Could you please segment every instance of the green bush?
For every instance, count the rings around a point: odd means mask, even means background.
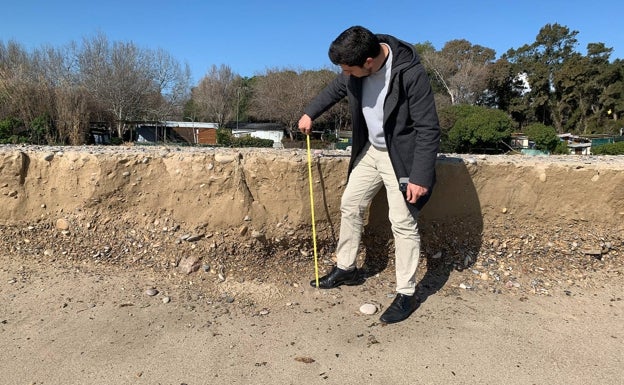
[[[524,129],[525,133],[531,141],[535,142],[536,149],[543,151],[553,152],[560,142],[561,142],[557,135],[556,131],[553,127],[549,126],[539,123],[533,123],[529,125]]]
[[[31,143],[36,144],[40,144],[44,143],[51,144],[53,143],[46,143],[50,141],[55,141],[55,136],[56,136],[49,118],[47,115],[42,115],[35,118],[30,122],[29,137]]]
[[[230,130],[226,129],[218,129],[216,130],[217,140],[217,144],[224,146],[230,146],[232,142],[233,137]]]
[[[123,139],[119,137],[111,137],[110,141],[110,145],[122,145],[123,143]]]
[[[268,139],[263,139],[250,136],[246,136],[238,138],[233,136],[229,130],[225,129],[217,129],[217,143],[222,146],[229,147],[272,147],[275,141]]]
[[[508,140],[511,134],[513,123],[511,118],[503,111],[480,106],[454,106],[456,121],[448,133],[448,145],[443,147],[451,148],[460,153],[466,152],[470,153],[475,151],[482,152],[489,152],[496,151],[499,147],[500,142]]]
[[[10,117],[0,121],[0,143],[5,144],[11,143],[15,143],[19,142],[19,137],[15,133],[19,127],[23,125],[20,120],[12,117]]]
[[[560,140],[559,142],[553,150],[552,153],[558,155],[569,155],[570,153],[570,151],[567,145],[567,143],[566,141],[562,141]]]
[[[624,142],[615,142],[594,147],[593,146],[591,150],[592,154],[597,155],[624,155]]]
[[[231,147],[273,147],[274,141],[269,139],[265,139],[248,136],[244,136],[239,138],[233,138],[231,145]]]

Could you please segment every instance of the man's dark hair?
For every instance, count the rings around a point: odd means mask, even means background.
[[[375,34],[363,27],[359,26],[353,26],[341,33],[331,44],[329,50],[329,57],[332,62],[337,65],[358,66],[363,66],[367,58],[375,58],[380,52],[380,44],[378,39]]]

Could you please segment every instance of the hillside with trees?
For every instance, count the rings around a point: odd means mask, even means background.
[[[238,121],[283,123],[291,140],[297,140],[296,124],[304,105],[335,76],[336,69],[315,70],[284,68],[268,69],[262,74],[249,78],[235,74],[227,64],[214,65],[193,85],[188,67],[163,50],[141,48],[131,42],[111,42],[103,34],[61,47],[43,47],[29,51],[17,41],[0,42],[0,143],[67,144],[75,145],[89,143],[91,128],[95,125],[107,127],[117,142],[132,140],[132,128],[134,123],[171,120],[215,122],[221,126]],[[541,28],[534,41],[507,51],[498,58],[494,49],[473,44],[464,39],[449,41],[438,51],[429,41],[415,44],[432,82],[443,131],[443,150],[458,152],[500,151],[500,145],[509,141],[512,132],[525,132],[542,148],[552,150],[555,134],[568,133],[580,135],[603,134],[617,135],[624,124],[624,60],[611,57],[612,49],[602,42],[589,43],[583,52],[578,51],[577,32],[559,24],[548,24]],[[317,130],[326,134],[350,129],[348,108],[345,100],[333,108],[316,123]]]

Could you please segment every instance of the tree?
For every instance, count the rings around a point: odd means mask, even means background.
[[[614,128],[618,128],[624,126],[624,122],[617,123],[624,113],[624,61],[620,59],[617,59],[607,67],[605,71],[602,74],[602,84],[604,87],[599,99],[606,116],[612,119]]]
[[[48,114],[52,103],[52,86],[40,70],[45,66],[39,61],[39,56],[28,53],[19,43],[10,42],[6,46],[0,43],[0,97],[3,101],[5,116],[15,117],[27,124],[37,117]]]
[[[77,64],[77,47],[74,42],[69,45],[61,48],[46,47],[34,51],[34,62],[40,66],[39,72],[51,91],[51,104],[47,115],[43,115],[31,122],[32,136],[36,136],[40,133],[45,131],[46,141],[50,143],[66,143],[72,145],[85,144],[86,136],[89,125],[90,113],[89,109],[90,95],[80,82],[79,71]]]
[[[185,104],[190,98],[190,80],[191,76],[189,64],[181,66],[179,62],[163,49],[158,49],[154,51],[148,51],[149,60],[152,78],[155,86],[154,93],[154,102],[151,107],[150,114],[157,120],[173,119],[182,115],[183,108]]]
[[[265,74],[256,78],[253,85],[252,96],[248,112],[257,120],[267,120],[284,124],[288,131],[292,140],[297,132],[296,124],[301,116],[305,107],[318,92],[324,87],[336,76],[335,72],[328,70],[298,72],[291,69],[269,69]],[[317,123],[327,122],[327,119],[334,119],[340,122],[344,121],[345,114],[343,110],[337,111],[333,114],[327,113],[319,119]],[[342,106],[335,106],[336,109]]]
[[[142,49],[131,43],[115,42],[111,44],[103,34],[84,40],[82,46],[74,42],[60,48],[42,46],[29,52],[16,42],[0,43],[0,118],[13,117],[22,122],[31,141],[64,144],[81,144],[85,141],[90,120],[116,121],[119,137],[124,134],[127,122],[134,120],[157,119],[179,116],[188,93],[190,73],[187,65],[184,69],[166,51]]]
[[[554,125],[559,133],[564,131],[564,117],[562,113],[565,106],[560,103],[561,99],[556,92],[555,77],[562,67],[565,61],[573,55],[575,46],[577,42],[576,37],[579,31],[570,31],[567,27],[556,24],[547,24],[539,30],[536,40],[532,44],[523,46],[516,50],[509,50],[503,57],[515,65],[515,73],[524,75],[529,85],[529,91],[520,96],[520,100],[511,103],[517,105],[524,105],[530,108],[536,120],[546,125]]]
[[[127,128],[126,123],[129,121],[142,119],[151,102],[154,103],[154,95],[161,91],[156,89],[150,62],[150,57],[146,51],[140,49],[132,43],[116,42],[110,44],[104,35],[98,35],[91,39],[84,39],[83,48],[78,57],[82,78],[82,82],[91,95],[103,108],[111,113],[117,124],[117,135],[122,138]]]
[[[487,86],[488,66],[495,58],[495,50],[478,45],[474,45],[464,39],[448,41],[440,51],[432,51],[429,45],[421,45],[417,47],[421,52],[424,63],[428,71],[433,74],[432,80],[437,83],[437,87],[445,90],[451,100],[451,104],[475,104],[481,97]]]
[[[525,89],[522,80],[514,71],[513,65],[506,58],[502,58],[488,65],[487,88],[477,103],[481,105],[500,109],[504,111],[509,111],[514,99],[522,95]]]
[[[201,120],[217,123],[222,127],[227,122],[234,119],[236,115],[240,96],[243,91],[242,86],[242,79],[239,75],[234,73],[230,67],[226,65],[222,65],[219,67],[212,65],[209,71],[200,81],[197,87],[192,90],[193,110],[194,115]]]

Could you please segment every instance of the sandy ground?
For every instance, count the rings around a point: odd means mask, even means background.
[[[305,150],[252,150],[158,147],[68,147],[0,146],[0,385],[101,384],[519,384],[624,384],[623,311],[624,263],[624,157],[440,156],[437,166],[438,180],[433,197],[419,219],[424,257],[418,272],[421,307],[406,321],[393,325],[382,325],[377,318],[394,297],[394,270],[385,205],[372,202],[358,266],[366,266],[371,275],[363,285],[319,292],[307,284],[313,275],[308,178]],[[314,159],[314,186],[321,275],[331,261],[339,219],[340,195],[344,188],[348,157],[341,153],[329,153]],[[358,312],[363,303],[378,305],[378,313],[370,316]],[[145,294],[151,288],[159,290],[155,296]]]
[[[184,281],[177,277],[165,278],[149,270],[104,268],[90,264],[48,264],[2,255],[0,267],[0,384],[331,384],[623,384],[624,373],[622,277],[595,273],[591,289],[551,293],[547,296],[463,290],[442,290],[430,292],[419,309],[405,322],[393,325],[378,324],[379,313],[369,317],[358,312],[359,306],[366,302],[387,306],[392,292],[390,279],[385,274],[369,278],[364,285],[320,292],[307,286],[307,276],[296,277],[295,283],[248,285],[250,296],[214,296],[205,283]],[[161,293],[153,297],[144,294],[149,287],[157,287]]]

